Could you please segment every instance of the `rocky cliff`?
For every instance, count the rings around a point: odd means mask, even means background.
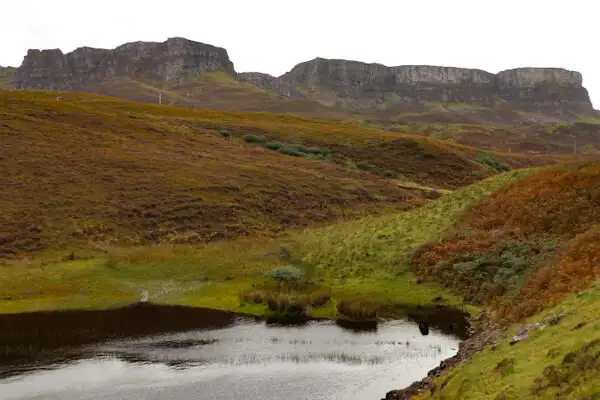
[[[376,107],[382,109],[431,103],[465,103],[492,107],[505,102],[510,102],[524,111],[552,113],[589,112],[594,111],[587,91],[582,85],[581,73],[554,68],[525,68],[509,70],[494,74],[482,70],[420,65],[389,67],[379,64],[369,64],[353,61],[318,58],[298,65],[289,72],[277,78],[254,73],[239,75],[240,79],[275,91],[282,95],[293,98],[309,97],[331,106],[333,96],[336,104],[364,108]]]
[[[576,119],[575,114],[590,114],[594,112],[587,90],[583,86],[581,73],[555,68],[518,68],[494,74],[482,70],[422,65],[411,65],[391,67],[354,61],[317,58],[297,65],[289,72],[279,77],[257,72],[236,73],[225,49],[180,38],[172,38],[163,43],[134,42],[109,50],[84,47],[67,54],[59,50],[29,50],[21,66],[13,76],[13,88],[20,89],[100,90],[96,84],[122,77],[171,84],[180,84],[201,73],[220,71],[244,83],[246,88],[258,87],[267,90],[271,96],[268,103],[272,107],[274,98],[282,104],[280,108],[286,110],[285,99],[308,99],[309,103],[319,107],[325,106],[354,113],[358,111],[371,115],[384,113],[388,116],[432,110],[444,104],[478,105],[494,112],[510,110],[511,117],[505,115],[498,118],[519,120],[532,113],[560,120]],[[264,102],[251,100],[258,92],[247,89],[243,107],[227,98],[206,100],[205,89],[198,88],[197,99],[203,99],[194,103],[195,93],[189,86],[178,97],[188,100],[173,100],[172,104],[180,104],[197,107],[210,107],[214,104],[224,104],[231,109],[246,109],[255,102],[258,110]],[[133,99],[139,98],[132,94],[111,88],[99,92]],[[497,119],[497,115],[486,115],[487,120]],[[214,90],[209,93],[222,93]]]
[[[185,81],[190,75],[206,72],[223,71],[232,75],[236,73],[225,49],[180,38],[171,38],[162,43],[146,42],[128,43],[111,50],[84,47],[67,54],[58,49],[50,50],[29,50],[21,66],[13,78],[13,88],[18,89],[45,89],[76,90],[87,83],[97,82],[116,77],[129,77],[137,79],[146,79],[168,83],[179,83]]]
[[[0,90],[6,90],[11,89],[13,73],[15,72],[15,68],[9,67],[4,67],[0,66]]]

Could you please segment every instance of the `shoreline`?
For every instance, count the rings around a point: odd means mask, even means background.
[[[440,362],[440,365],[429,371],[423,379],[414,382],[406,388],[389,391],[382,400],[410,400],[413,396],[427,392],[434,392],[437,388],[434,379],[440,376],[445,372],[456,367],[462,363],[469,360],[473,355],[481,350],[485,347],[495,342],[504,336],[505,330],[496,324],[492,324],[483,312],[473,322],[477,323],[469,337],[459,343],[459,348],[457,354]]]

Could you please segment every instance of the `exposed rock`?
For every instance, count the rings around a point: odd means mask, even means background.
[[[11,89],[12,85],[12,81],[13,75],[16,70],[16,68],[8,67],[4,67],[0,66],[0,90],[6,90]]]
[[[18,89],[41,89],[74,90],[87,83],[103,81],[115,77],[145,78],[170,83],[179,83],[185,81],[188,76],[204,72],[223,71],[232,75],[236,73],[225,49],[180,38],[171,38],[163,43],[145,42],[127,43],[112,50],[83,47],[65,55],[61,50],[29,50],[22,64],[13,78],[13,88]]]
[[[252,84],[256,86],[268,89],[274,89],[274,84],[277,78],[271,75],[263,73],[257,72],[246,72],[237,74],[237,78],[241,81],[247,82]]]
[[[421,65],[389,67],[379,64],[369,64],[353,61],[317,58],[297,65],[289,72],[276,79],[260,79],[253,75],[244,79],[259,86],[272,89],[287,97],[298,98],[309,96],[325,105],[349,105],[364,108],[375,107],[381,109],[391,109],[402,106],[412,106],[425,103],[463,103],[491,107],[498,103],[511,102],[525,111],[546,112],[561,114],[573,111],[593,113],[593,108],[587,91],[582,85],[581,73],[555,68],[523,68],[504,71],[494,74],[482,70]]]
[[[528,334],[524,334],[520,335],[514,335],[509,343],[511,345],[513,345],[528,338]]]
[[[65,55],[61,50],[29,50],[21,66],[13,76],[13,88],[20,89],[94,90],[93,84],[114,78],[146,79],[172,84],[181,84],[198,73],[222,71],[242,81],[278,93],[282,99],[309,99],[327,107],[390,113],[397,116],[399,111],[427,109],[440,112],[439,106],[448,103],[461,103],[466,113],[483,106],[487,109],[510,109],[521,123],[525,120],[544,121],[574,120],[577,114],[595,115],[587,90],[582,85],[581,73],[558,68],[522,68],[507,70],[494,75],[483,70],[425,65],[386,66],[345,60],[317,58],[297,65],[290,71],[279,77],[257,72],[236,73],[225,49],[180,38],[171,38],[162,43],[139,42],[127,43],[112,50],[83,47]],[[522,111],[534,114],[518,115]]]

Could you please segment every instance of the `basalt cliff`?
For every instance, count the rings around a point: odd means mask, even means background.
[[[391,67],[354,61],[317,58],[297,65],[289,72],[279,77],[256,72],[237,73],[225,49],[180,38],[171,38],[163,43],[133,42],[110,50],[84,47],[66,54],[59,50],[29,50],[21,65],[13,75],[12,88],[17,89],[39,89],[93,91],[143,101],[156,101],[155,93],[142,96],[140,86],[114,85],[115,80],[143,81],[145,90],[150,86],[173,89],[166,95],[170,104],[198,107],[230,109],[259,109],[295,112],[296,108],[345,112],[335,115],[366,114],[383,118],[396,118],[409,115],[428,115],[437,121],[441,109],[460,110],[461,118],[474,113],[490,119],[529,119],[575,120],[581,115],[597,115],[593,108],[587,91],[582,84],[582,74],[558,68],[517,68],[493,74],[482,70],[420,65],[412,65]],[[205,79],[215,73],[219,74],[217,79]]]

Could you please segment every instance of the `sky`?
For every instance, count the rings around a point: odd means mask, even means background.
[[[280,0],[167,0],[104,0],[100,2],[83,2],[79,0],[3,0],[0,22],[0,66],[19,66],[28,48],[61,48],[65,53],[82,46],[112,48],[130,41],[164,41],[170,37],[181,37],[226,48],[238,72],[258,71],[278,76],[292,69],[294,65],[317,57],[346,59],[384,64],[390,66],[419,64],[477,68],[494,73],[515,67],[559,67],[581,72],[596,108],[600,108],[600,4],[595,0],[504,0],[500,1],[470,0],[344,0],[302,0],[293,2]]]

